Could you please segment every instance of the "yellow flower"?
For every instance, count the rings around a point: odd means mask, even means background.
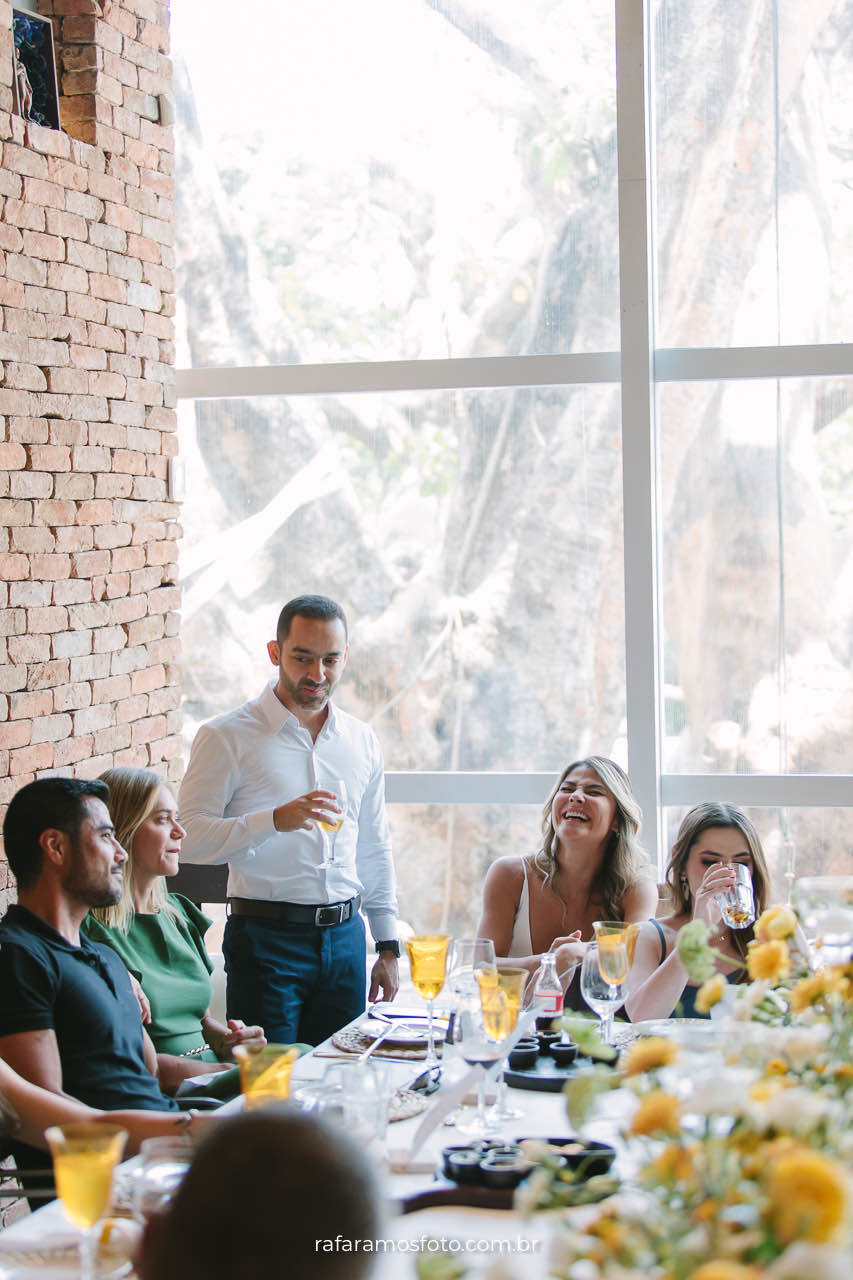
[[[643,1098],[633,1118],[630,1128],[631,1133],[638,1135],[649,1135],[659,1133],[677,1133],[679,1129],[680,1103],[676,1097],[662,1090],[655,1090]]]
[[[696,1149],[695,1143],[686,1147],[672,1141],[654,1159],[649,1168],[656,1182],[686,1184],[693,1181],[695,1177],[694,1160]]]
[[[690,1274],[689,1280],[760,1280],[763,1273],[759,1268],[735,1261],[722,1260],[704,1263],[695,1271]]]
[[[787,1063],[780,1058],[772,1058],[766,1064],[765,1071],[768,1076],[772,1076],[787,1075],[789,1068]]]
[[[789,996],[789,1003],[792,1011],[798,1013],[821,1002],[828,997],[840,991],[842,979],[838,970],[824,969],[798,981],[792,989]]]
[[[768,1178],[769,1214],[772,1225],[780,1241],[786,1244],[802,1239],[818,1243],[832,1243],[843,1237],[848,1224],[851,1207],[848,1174],[840,1163],[813,1150],[805,1148],[784,1155],[771,1165]]]
[[[786,939],[794,935],[797,924],[797,918],[793,910],[785,906],[777,906],[765,910],[755,923],[754,929],[755,937],[762,942]]]
[[[695,1001],[695,1008],[697,1013],[706,1014],[721,1000],[727,987],[726,978],[721,974],[715,974],[712,978],[702,984],[697,993]]]
[[[768,1079],[757,1081],[750,1086],[749,1091],[749,1095],[752,1100],[758,1102],[765,1101],[776,1096],[780,1092],[784,1090],[785,1086],[781,1080],[777,1078],[770,1080]]]
[[[749,945],[747,959],[748,973],[751,980],[769,980],[776,983],[788,975],[790,964],[789,948],[783,940],[773,940],[765,942],[752,941]]]
[[[626,1077],[641,1074],[673,1063],[679,1057],[679,1050],[675,1042],[665,1038],[652,1036],[637,1040],[625,1053],[621,1065],[621,1074]]]

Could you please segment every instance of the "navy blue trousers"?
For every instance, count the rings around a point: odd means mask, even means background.
[[[268,1042],[318,1044],[364,1011],[366,1004],[366,952],[364,924],[359,914],[343,923],[326,927],[278,922],[259,917],[229,916],[225,927],[223,950],[227,978],[226,997],[227,1016],[262,1026]]]

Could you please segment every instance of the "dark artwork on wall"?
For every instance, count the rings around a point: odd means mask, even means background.
[[[49,20],[32,14],[13,9],[14,67],[15,110],[24,118],[55,129],[60,129],[58,91],[51,24]]]

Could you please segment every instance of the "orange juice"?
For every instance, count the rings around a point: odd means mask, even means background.
[[[56,1153],[53,1160],[57,1192],[68,1215],[75,1224],[83,1228],[90,1228],[106,1215],[110,1204],[113,1170],[117,1160],[117,1152],[109,1150],[95,1150],[64,1153]]]

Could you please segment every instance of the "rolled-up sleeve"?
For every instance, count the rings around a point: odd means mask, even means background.
[[[198,731],[193,744],[187,769],[179,794],[179,818],[187,833],[182,848],[181,860],[193,864],[222,864],[249,852],[254,846],[275,833],[273,812],[271,808],[232,817],[226,816],[226,811],[239,780],[237,763],[230,746],[223,734],[210,726],[202,726]]]

